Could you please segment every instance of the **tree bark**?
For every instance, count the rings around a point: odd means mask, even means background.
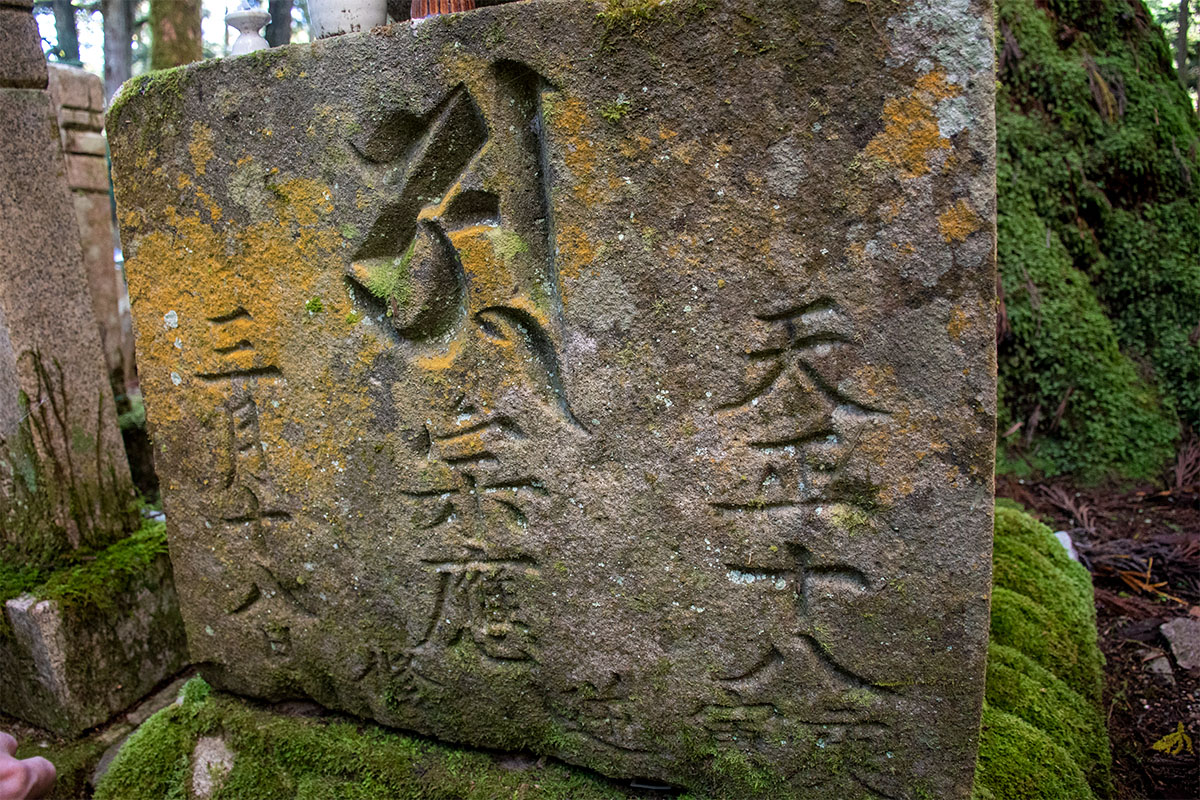
[[[1186,89],[1189,85],[1188,64],[1188,39],[1187,35],[1190,19],[1189,0],[1180,0],[1177,19],[1178,25],[1175,46],[1175,57],[1177,72],[1180,82]]]
[[[200,60],[202,56],[201,23],[201,0],[150,0],[151,49],[150,69],[164,69]]]
[[[271,20],[265,31],[265,37],[272,48],[290,43],[293,0],[269,0],[269,12],[271,16]]]
[[[61,62],[81,66],[78,37],[74,7],[71,0],[53,0],[52,4],[57,38],[57,59]]]
[[[132,76],[132,57],[133,13],[132,0],[102,0],[102,5],[104,40],[104,76],[106,100],[111,100],[120,85]]]

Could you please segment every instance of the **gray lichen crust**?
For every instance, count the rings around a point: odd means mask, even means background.
[[[176,575],[193,654],[218,687],[272,699],[296,696],[452,741],[551,754],[614,776],[645,776],[727,796],[966,798],[974,765],[987,638],[994,424],[994,182],[990,10],[986,3],[893,7],[786,0],[593,4],[550,0],[489,8],[150,76],[127,87],[109,123],[144,391],[162,471]]]

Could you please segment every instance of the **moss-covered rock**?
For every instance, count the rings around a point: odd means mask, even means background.
[[[1069,558],[1048,528],[1010,505],[997,506],[993,568],[994,588],[985,705],[977,766],[975,800],[1017,800],[1109,797],[1112,793],[1109,744],[1100,705],[1103,658],[1098,647],[1091,583],[1086,569]]]
[[[1001,0],[998,4],[998,260],[1009,332],[1000,345],[1000,431],[1025,422],[1005,440],[1009,466],[1098,477],[1107,474],[1150,476],[1168,459],[1181,422],[1200,427],[1200,355],[1195,310],[1200,304],[1200,125],[1171,67],[1165,39],[1139,0]],[[1021,447],[1031,422],[1037,428],[1031,449]]]
[[[219,736],[234,756],[231,770],[218,783],[212,799],[328,798],[462,800],[513,797],[601,800],[626,797],[626,793],[600,777],[555,764],[529,763],[515,770],[491,754],[443,745],[341,717],[290,717],[230,696],[213,693],[201,678],[187,683],[180,703],[157,713],[129,739],[96,790],[95,800],[188,798],[193,774],[192,754],[200,737]]]
[[[981,729],[979,761],[977,767],[975,800],[990,798],[997,800],[1096,800],[1080,765],[1073,759],[1070,753],[1046,733],[1016,716],[985,705]]]

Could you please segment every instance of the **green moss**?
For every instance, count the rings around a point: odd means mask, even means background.
[[[311,314],[319,313],[323,311],[324,309],[322,300],[318,297],[313,297],[306,301],[304,308]]]
[[[1154,476],[1169,457],[1181,423],[1200,428],[1200,343],[1191,338],[1200,301],[1200,155],[1200,123],[1175,77],[1161,30],[1147,18],[1144,6],[1111,0],[1083,4],[1074,0],[1002,0],[997,5],[999,76],[997,103],[998,260],[1010,334],[1000,344],[1000,431],[1024,424],[1001,442],[999,468],[1008,471],[1072,472],[1090,480],[1109,475]],[[1032,418],[1036,419],[1031,447],[1024,446]]]
[[[160,556],[167,553],[166,523],[146,520],[138,531],[93,555],[79,554],[75,565],[52,574],[45,582],[31,590],[38,598],[56,601],[65,611],[75,608],[106,608],[114,595],[130,591],[135,581],[142,579],[148,566]]]
[[[129,410],[118,415],[118,426],[122,430],[144,429],[146,425],[146,413],[143,399],[140,394],[131,394],[127,396],[129,404]]]
[[[518,771],[503,768],[489,753],[445,746],[376,726],[338,717],[314,719],[286,717],[233,697],[211,693],[202,679],[193,679],[185,688],[181,705],[165,708],[145,723],[128,741],[97,788],[95,800],[116,800],[126,798],[187,798],[190,781],[190,756],[200,736],[219,735],[236,755],[232,770],[213,798],[251,800],[285,797],[450,800],[480,800],[515,797],[573,800],[606,800],[626,797],[625,793],[604,779],[552,763]]]
[[[412,291],[410,279],[410,268],[415,249],[415,241],[399,259],[373,264],[365,284],[367,289],[377,298],[399,306],[405,306],[411,297]]]
[[[1106,728],[1098,705],[1089,701],[1028,657],[1014,649],[993,643],[989,646],[986,701],[993,709],[1013,715],[1042,731],[1064,750],[1083,771],[1089,783],[1103,796],[1111,793],[1111,758]]]
[[[1069,558],[1048,528],[1009,503],[998,503],[996,511],[991,638],[989,645],[985,711],[977,769],[975,800],[1023,800],[1027,798],[1090,798],[1112,795],[1108,737],[1100,707],[1103,659],[1097,644],[1091,582],[1086,570]]]
[[[994,550],[994,584],[991,633],[995,643],[1015,648],[1055,674],[1089,701],[1098,702],[1101,693],[1103,660],[1096,643],[1096,627],[1090,579],[1085,569],[1069,559],[1048,528],[1027,515],[1010,509],[997,508]]]
[[[998,800],[1095,800],[1081,767],[1071,758],[1070,754],[1047,734],[1019,718],[984,704],[980,741],[980,752],[976,773],[976,798],[992,797]]]

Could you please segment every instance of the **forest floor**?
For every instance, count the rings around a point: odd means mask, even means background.
[[[1200,795],[1200,669],[1186,670],[1179,665],[1160,626],[1178,617],[1200,618],[1200,445],[1190,455],[1181,456],[1180,465],[1165,486],[1079,488],[1065,481],[1030,482],[998,477],[997,494],[1021,503],[1057,531],[1068,531],[1082,562],[1092,572],[1101,649],[1106,659],[1105,708],[1113,755],[1113,774],[1119,800],[1196,800]],[[1190,741],[1176,734],[1181,724]]]

